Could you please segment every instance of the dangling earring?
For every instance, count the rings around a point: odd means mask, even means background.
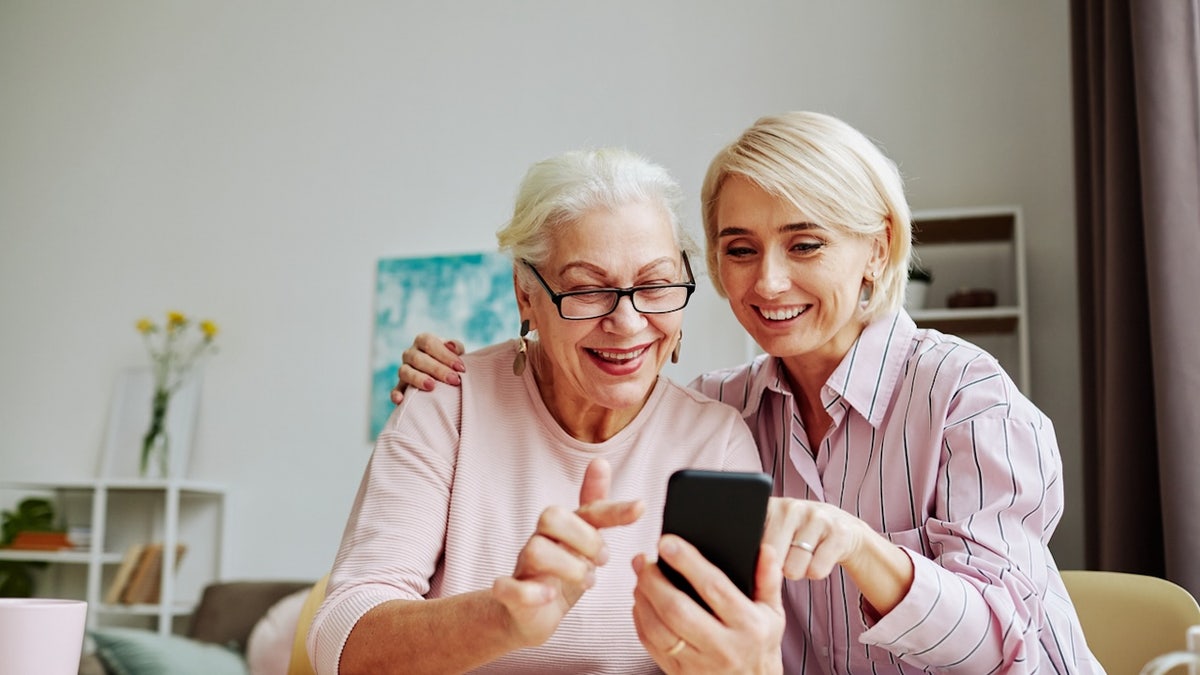
[[[518,350],[513,365],[513,374],[517,376],[521,376],[525,370],[527,359],[527,353],[528,349],[526,337],[530,330],[530,321],[526,319],[521,322]]]
[[[683,332],[681,329],[677,342],[672,351],[670,359],[672,363],[678,363],[680,357],[681,345],[683,336]]]

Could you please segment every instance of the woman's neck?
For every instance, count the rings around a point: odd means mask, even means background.
[[[528,349],[528,362],[541,399],[551,415],[564,431],[577,440],[589,443],[599,443],[609,440],[632,422],[644,406],[654,388],[649,391],[639,404],[633,407],[617,409],[607,408],[594,403],[556,382],[554,367],[546,363],[535,341],[530,341]]]
[[[858,339],[865,327],[865,322],[856,332],[851,331],[838,336],[818,349],[799,355],[781,357],[785,375],[796,401],[813,453],[822,440],[830,425],[831,419],[825,409],[820,394],[829,379]]]

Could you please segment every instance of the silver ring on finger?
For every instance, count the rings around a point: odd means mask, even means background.
[[[791,543],[791,546],[805,551],[811,554],[815,551],[815,546],[809,542],[803,541],[796,541]]]

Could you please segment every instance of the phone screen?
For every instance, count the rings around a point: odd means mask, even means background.
[[[753,598],[756,566],[772,484],[770,476],[760,473],[713,471],[686,469],[677,471],[670,477],[664,511],[662,532],[678,535],[693,545],[712,563],[722,570],[744,594]],[[674,584],[711,612],[709,607],[685,578],[660,559],[658,563],[665,576]]]

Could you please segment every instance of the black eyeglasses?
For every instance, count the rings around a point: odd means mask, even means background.
[[[557,293],[551,289],[535,267],[525,259],[521,261],[530,269],[556,306],[561,318],[569,320],[585,320],[603,317],[615,311],[622,297],[629,297],[635,311],[644,314],[663,314],[678,311],[685,307],[695,289],[694,277],[686,253],[681,253],[688,280],[682,283],[643,285],[624,288],[608,288]]]

